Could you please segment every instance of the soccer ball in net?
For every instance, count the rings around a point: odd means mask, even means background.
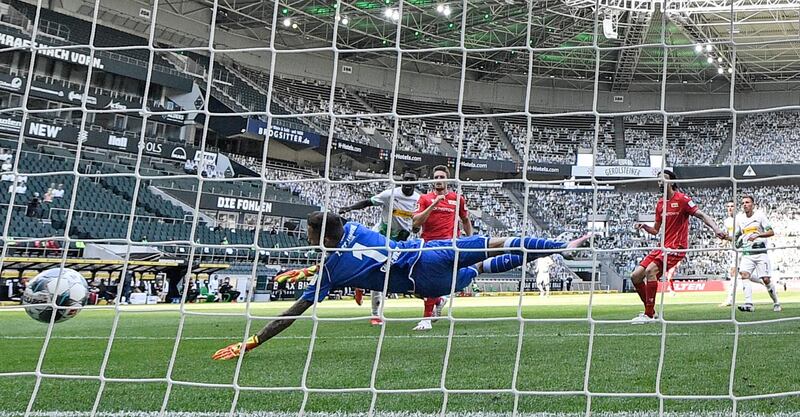
[[[22,297],[22,301],[28,315],[39,322],[49,323],[54,313],[56,323],[65,321],[75,316],[87,302],[89,291],[85,278],[75,270],[64,268],[56,268],[41,272],[27,285]],[[52,304],[53,300],[61,308],[54,308]]]

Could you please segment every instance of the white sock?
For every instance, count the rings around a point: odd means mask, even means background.
[[[732,304],[735,295],[737,282],[735,280],[731,282],[726,300],[725,300],[724,304],[728,305]]]
[[[768,292],[774,304],[779,304],[776,287],[775,286],[774,282],[770,281],[770,282],[767,286]]]
[[[753,295],[752,297],[753,292],[752,285],[748,280],[743,279],[741,280],[744,293],[744,303],[747,304],[753,304]]]
[[[381,302],[382,302],[383,294],[381,291],[376,291],[372,290],[371,293],[371,300],[372,314],[375,318],[379,316],[379,310]]]

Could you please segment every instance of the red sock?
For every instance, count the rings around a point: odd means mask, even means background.
[[[658,281],[647,281],[645,285],[645,292],[646,296],[645,303],[645,314],[649,317],[653,318],[655,314],[655,302],[658,291]]]
[[[670,279],[669,282],[669,286],[671,291],[674,292],[675,292],[674,284],[674,280]]]
[[[439,298],[424,298],[424,313],[423,317],[432,317],[435,306],[438,299]]]
[[[644,304],[646,299],[645,288],[645,282],[643,281],[639,283],[634,283],[634,288],[635,286],[636,291],[640,298],[643,304]]]

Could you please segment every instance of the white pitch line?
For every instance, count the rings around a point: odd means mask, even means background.
[[[649,332],[647,333],[595,333],[594,337],[661,337],[661,332]],[[387,335],[383,338],[392,339],[447,339],[448,335],[414,334],[407,335]],[[536,334],[526,333],[526,337],[544,337],[548,338],[563,337],[589,337],[590,333],[580,332],[574,333],[540,333]],[[667,332],[667,336],[689,337],[708,336],[734,336],[734,332],[699,333],[677,332]],[[510,333],[506,334],[483,334],[471,335],[467,334],[453,335],[453,338],[518,338],[518,334]],[[790,331],[783,332],[740,332],[740,336],[787,336],[800,335],[800,332]],[[116,336],[114,340],[165,340],[174,341],[176,337],[160,336]],[[377,340],[378,336],[364,335],[356,335],[354,336],[318,336],[318,339],[361,340]],[[51,339],[74,340],[107,340],[109,337],[97,336],[51,336]],[[179,340],[218,340],[222,341],[235,336],[214,336],[183,337]],[[38,336],[0,336],[0,340],[4,339],[13,340],[37,340],[43,338]],[[272,339],[305,340],[310,339],[310,336],[277,336]]]
[[[226,412],[192,412],[166,411],[162,417],[231,417],[293,417],[297,417],[298,412],[267,412],[263,411],[237,412],[233,414]],[[379,417],[511,417],[512,413],[490,412],[448,412],[444,414],[436,413],[436,414],[416,412],[382,412],[378,410],[374,414]],[[731,411],[698,411],[696,412],[664,412],[663,417],[731,417]],[[149,411],[120,411],[116,412],[97,412],[95,417],[160,417],[159,412]],[[31,417],[86,417],[89,413],[85,411],[35,411],[30,414]],[[592,417],[652,417],[656,411],[617,412],[593,412]],[[586,413],[540,412],[527,413],[521,410],[517,415],[527,417],[585,417]],[[368,413],[344,412],[304,412],[305,417],[367,417]],[[780,412],[767,414],[746,412],[737,412],[737,417],[800,417],[800,412]],[[25,413],[19,412],[0,411],[0,417],[20,417]]]

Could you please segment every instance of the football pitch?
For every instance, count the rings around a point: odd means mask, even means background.
[[[296,415],[301,409],[309,415],[366,415],[371,411],[384,416],[465,415],[586,415],[642,416],[659,414],[695,416],[730,415],[734,409],[740,415],[800,415],[800,293],[779,291],[785,311],[774,314],[764,292],[757,293],[757,312],[735,314],[743,324],[695,322],[731,319],[732,309],[717,307],[724,293],[686,293],[664,297],[663,318],[676,323],[635,326],[625,323],[642,309],[635,294],[595,294],[589,323],[589,295],[538,297],[516,297],[454,298],[452,315],[457,321],[439,320],[432,331],[421,333],[410,331],[423,308],[420,299],[387,300],[385,313],[389,320],[383,328],[368,325],[369,306],[357,307],[352,300],[325,301],[315,311],[322,320],[301,319],[281,335],[246,355],[237,374],[237,361],[215,362],[209,358],[215,350],[242,338],[245,333],[244,304],[198,304],[187,306],[182,320],[178,305],[122,306],[118,316],[114,310],[85,310],[72,320],[56,325],[41,357],[48,326],[34,321],[19,309],[2,308],[0,318],[0,417],[24,415],[30,403],[33,416],[88,416],[93,408],[102,416],[158,416],[163,407],[165,415],[193,417],[225,415],[260,416]],[[279,314],[289,302],[251,304],[251,314],[262,317]],[[253,320],[250,333],[257,331],[266,320]],[[43,377],[37,386],[37,368]]]

